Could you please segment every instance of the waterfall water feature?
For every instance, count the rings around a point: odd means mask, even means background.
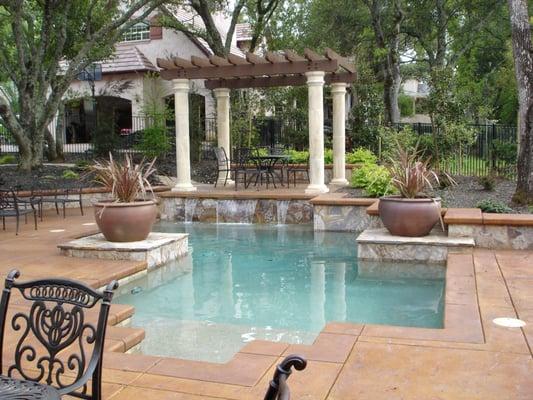
[[[277,207],[277,224],[280,225],[284,225],[286,222],[286,218],[289,205],[290,202],[286,200],[279,200],[276,205]]]
[[[184,221],[186,223],[191,223],[193,220],[194,214],[198,203],[198,199],[194,199],[186,198],[184,206],[185,210]]]
[[[217,200],[217,215],[216,219],[218,223],[228,222],[233,223],[244,223],[249,224],[253,223],[256,207],[259,200]]]

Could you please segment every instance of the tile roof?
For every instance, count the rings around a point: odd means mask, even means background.
[[[111,58],[102,62],[102,73],[108,73],[142,71],[156,71],[158,70],[150,61],[135,45],[120,43],[115,46],[115,52]]]

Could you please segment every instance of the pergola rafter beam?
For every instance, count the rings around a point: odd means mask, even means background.
[[[306,75],[280,75],[282,76],[230,79],[208,80],[205,83],[205,87],[209,89],[225,88],[234,89],[257,88],[277,87],[288,86],[304,86],[307,81]],[[326,84],[337,83],[353,83],[356,79],[355,74],[343,73],[339,74],[327,74],[324,79]]]
[[[350,83],[355,80],[355,66],[332,50],[327,48],[324,56],[306,48],[303,57],[290,50],[286,50],[283,54],[271,52],[266,52],[264,57],[251,53],[247,53],[245,58],[230,54],[225,58],[213,55],[208,58],[193,56],[188,60],[177,57],[157,60],[158,65],[161,69],[161,77],[165,79],[197,79],[216,80],[216,83],[207,83],[212,87],[223,87],[222,82],[229,84],[233,87],[245,88],[248,83],[252,87],[266,87],[296,85],[301,85],[305,80],[306,73],[314,71],[321,71],[325,73],[327,82],[343,82]],[[243,82],[238,83],[234,81],[244,78]],[[341,70],[348,71],[343,73],[337,73]]]

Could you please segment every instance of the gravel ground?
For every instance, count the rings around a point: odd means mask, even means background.
[[[498,181],[493,191],[484,190],[479,183],[477,178],[469,177],[453,177],[458,185],[443,189],[435,190],[434,195],[442,197],[442,203],[444,207],[463,207],[470,208],[475,207],[480,201],[489,199],[490,200],[499,202],[507,205],[518,213],[531,213],[532,210],[525,206],[520,206],[514,205],[511,201],[516,185],[515,181],[503,180]],[[351,197],[366,197],[361,189],[347,188],[337,190],[340,192],[348,192]]]

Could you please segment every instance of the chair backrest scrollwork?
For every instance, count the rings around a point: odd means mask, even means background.
[[[0,304],[0,371],[11,377],[46,383],[57,388],[62,396],[66,394],[85,399],[97,400],[101,399],[101,381],[103,348],[109,310],[114,290],[119,286],[116,281],[111,282],[102,294],[79,282],[62,279],[46,279],[23,282],[15,282],[21,274],[16,270],[12,270],[6,279]],[[16,338],[12,360],[4,371],[2,363],[5,337],[9,326],[11,335]],[[24,305],[17,304],[13,313],[8,307],[12,294],[17,292],[22,296]],[[88,382],[92,378],[90,394],[88,390]],[[98,312],[89,315],[92,308]],[[97,320],[93,324],[91,319]]]

